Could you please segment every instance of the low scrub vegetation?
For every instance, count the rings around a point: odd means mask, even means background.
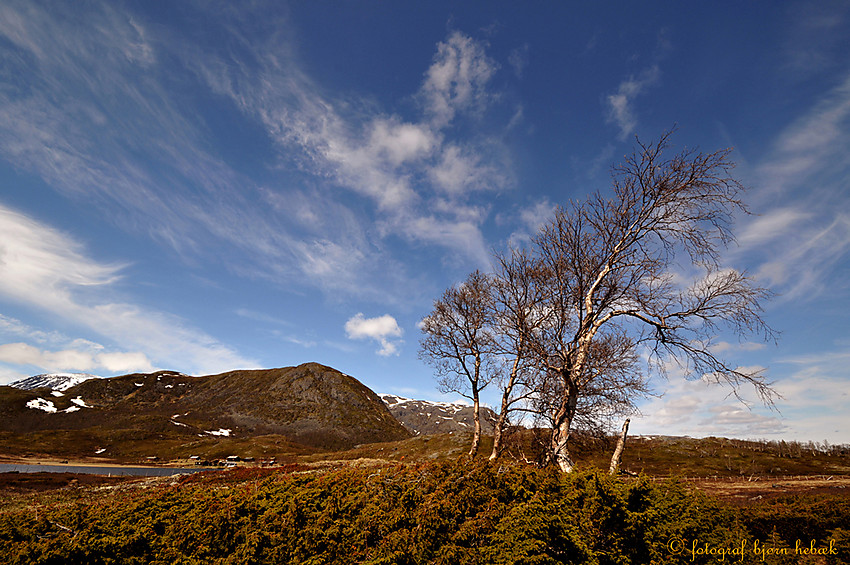
[[[733,507],[675,480],[660,482],[644,477],[620,479],[592,469],[568,474],[517,463],[494,464],[461,460],[414,464],[348,465],[314,472],[299,464],[277,471],[247,468],[189,476],[143,488],[126,484],[90,489],[68,489],[18,498],[0,510],[0,551],[7,563],[140,563],[409,564],[432,563],[459,564],[636,564],[800,562],[800,544],[827,554],[811,556],[810,563],[849,563],[850,500],[818,497],[778,499],[757,506]],[[757,549],[786,549],[764,558]]]

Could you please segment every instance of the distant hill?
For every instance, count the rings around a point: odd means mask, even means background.
[[[48,373],[33,376],[13,382],[9,386],[26,390],[34,390],[40,388],[48,388],[52,390],[61,392],[90,379],[102,378],[95,375],[84,373]]]
[[[416,435],[429,435],[462,432],[472,432],[474,424],[473,406],[460,403],[454,403],[434,402],[410,399],[390,394],[380,394],[381,399],[385,402],[393,416],[399,421],[412,433]],[[492,435],[497,418],[496,413],[489,408],[481,406],[481,419],[482,433],[486,435]]]
[[[241,370],[203,377],[192,377],[168,371],[87,380],[65,389],[63,396],[44,394],[42,389],[25,390],[21,387],[0,387],[0,434],[27,434],[40,438],[61,432],[66,440],[77,431],[115,442],[207,437],[249,437],[278,435],[304,446],[330,450],[347,448],[357,444],[405,439],[411,435],[392,415],[375,393],[352,377],[315,362],[298,366],[264,370]]]

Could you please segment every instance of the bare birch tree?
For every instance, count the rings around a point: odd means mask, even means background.
[[[499,357],[502,369],[495,374],[501,391],[501,402],[494,430],[494,440],[490,460],[497,459],[502,448],[504,433],[508,425],[511,412],[525,410],[536,389],[533,383],[536,376],[536,368],[532,362],[528,336],[534,333],[544,317],[541,313],[542,297],[539,292],[539,286],[535,284],[536,275],[533,263],[527,250],[512,249],[506,254],[497,256],[497,272],[492,278],[492,316],[494,343],[494,351]]]
[[[760,302],[771,294],[742,273],[720,266],[720,251],[733,240],[731,228],[734,213],[747,211],[740,197],[743,187],[732,175],[728,149],[706,154],[689,150],[668,158],[664,156],[670,133],[651,145],[638,142],[639,150],[613,171],[611,195],[596,193],[586,200],[557,209],[554,217],[533,240],[535,278],[544,296],[545,324],[524,336],[541,372],[547,374],[546,387],[538,398],[552,425],[551,457],[565,473],[574,467],[568,448],[569,433],[582,418],[627,405],[646,385],[635,369],[637,347],[647,347],[655,368],[663,372],[665,363],[674,358],[688,376],[700,378],[707,376],[736,390],[744,384],[752,385],[764,401],[771,402],[773,391],[760,372],[732,366],[713,352],[710,343],[720,328],[729,328],[741,335],[759,333],[768,340],[774,334],[762,319]],[[673,274],[683,266],[697,271],[691,284],[680,285]]]
[[[481,434],[480,409],[480,393],[489,383],[491,376],[491,356],[494,346],[491,318],[492,306],[491,283],[490,277],[475,270],[462,284],[446,290],[440,299],[435,301],[432,312],[423,320],[421,328],[424,335],[420,342],[419,356],[435,368],[440,389],[444,392],[452,391],[472,400],[474,413],[474,432],[469,454],[473,458],[479,449]]]

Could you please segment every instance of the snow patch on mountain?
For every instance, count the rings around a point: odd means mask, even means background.
[[[80,410],[80,406],[75,405],[67,408],[61,411],[58,410],[52,401],[38,397],[37,399],[31,400],[26,403],[26,408],[41,410],[50,413],[71,413]]]
[[[444,411],[459,412],[467,408],[471,409],[472,404],[464,400],[457,400],[453,402],[439,402],[411,399],[391,394],[382,393],[378,395],[389,408],[399,407],[405,405],[415,406],[421,408],[433,407],[439,409],[438,411]]]
[[[423,435],[470,431],[473,427],[474,421],[473,406],[465,401],[446,402],[437,402],[411,399],[392,394],[378,394],[395,418],[414,434]],[[481,411],[482,433],[487,434],[492,434],[493,426],[497,415],[489,408],[482,406]]]
[[[31,400],[26,403],[27,408],[41,410],[50,413],[56,413],[57,409],[52,401],[46,400],[42,398],[36,398],[38,399]]]
[[[55,392],[62,392],[87,380],[94,378],[102,378],[100,376],[84,373],[50,373],[37,375],[13,382],[8,386],[26,390],[33,390],[39,388],[48,388]]]

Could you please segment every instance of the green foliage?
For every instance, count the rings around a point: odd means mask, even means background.
[[[28,507],[19,504],[0,512],[0,553],[8,563],[126,563],[423,564],[562,564],[633,565],[719,562],[712,556],[690,554],[691,540],[716,548],[734,547],[742,540],[778,535],[793,544],[794,535],[822,537],[826,528],[847,547],[850,503],[836,505],[831,511],[819,502],[787,502],[751,511],[732,508],[674,481],[655,483],[648,479],[624,480],[593,470],[567,475],[517,464],[472,463],[460,461],[364,468],[345,467],[316,474],[294,466],[286,474],[244,470],[189,477],[176,484],[146,489],[111,489],[109,493],[63,494]],[[818,520],[795,531],[792,518],[797,511]],[[671,540],[685,540],[687,551],[671,551]],[[767,530],[769,524],[777,524],[778,534]],[[744,563],[761,561],[748,554]]]

